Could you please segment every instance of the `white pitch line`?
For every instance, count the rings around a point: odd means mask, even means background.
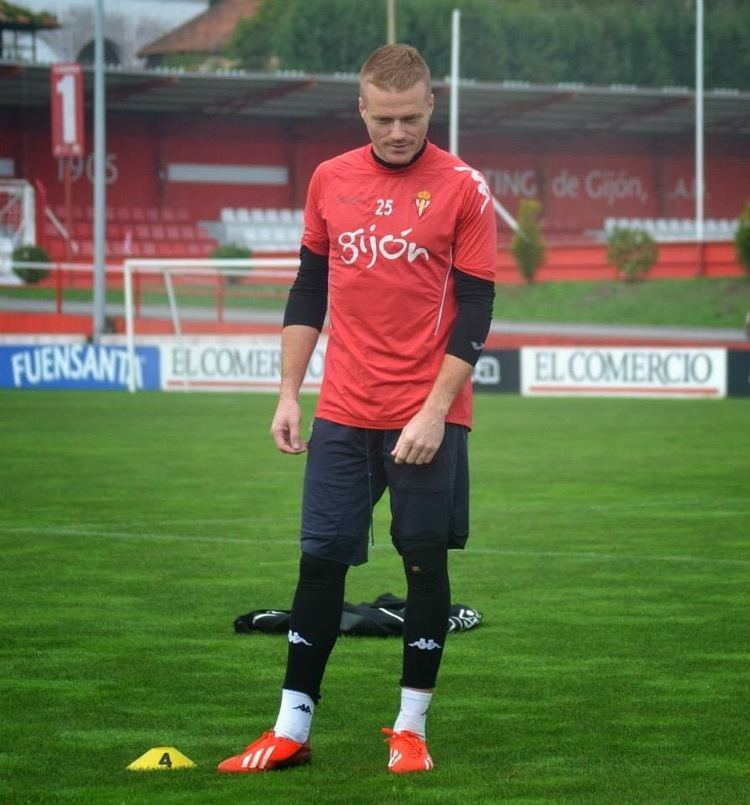
[[[48,527],[44,528],[22,527],[4,528],[0,527],[0,533],[23,533],[41,536],[64,537],[89,537],[110,539],[197,542],[239,544],[249,545],[253,544],[251,538],[196,536],[176,534],[140,532],[107,531],[99,529],[85,530],[62,527]],[[264,538],[264,543],[284,545],[293,544],[299,544],[299,540],[272,540]]]
[[[631,561],[647,561],[726,564],[744,566],[750,566],[750,560],[687,556],[634,555],[624,554],[623,555],[593,552],[540,551],[527,551],[517,550],[469,547],[467,551],[471,553],[513,555],[524,556],[608,560]]]
[[[299,516],[273,516],[259,517],[247,515],[242,516],[219,518],[203,518],[199,521],[201,525],[233,525],[242,524],[246,526],[250,523],[255,524],[260,523],[299,522]],[[197,521],[193,518],[168,518],[170,519],[150,520],[146,521],[130,520],[131,525],[138,525],[143,524],[147,525],[168,526],[194,525]]]
[[[580,552],[572,551],[540,551],[474,547],[469,546],[467,554],[543,557],[550,557],[586,560],[625,561],[648,562],[676,562],[750,566],[750,560],[687,556],[674,556],[614,554],[591,551]],[[68,527],[26,527],[22,526],[9,528],[0,526],[0,533],[20,533],[44,536],[73,537],[89,537],[131,540],[178,541],[255,545],[251,537],[246,538],[199,536],[145,532],[109,531],[102,529],[84,529]],[[299,545],[299,539],[270,539],[263,537],[263,544],[288,545]]]

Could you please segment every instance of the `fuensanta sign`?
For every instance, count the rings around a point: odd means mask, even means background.
[[[84,150],[83,106],[83,81],[81,65],[77,63],[58,63],[51,66],[50,84],[51,94],[52,138],[53,156],[58,157],[83,156]]]

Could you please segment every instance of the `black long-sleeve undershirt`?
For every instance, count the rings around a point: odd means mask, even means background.
[[[328,292],[328,257],[313,252],[303,245],[300,250],[300,263],[297,275],[290,290],[284,316],[283,325],[304,324],[322,330],[327,310]]]

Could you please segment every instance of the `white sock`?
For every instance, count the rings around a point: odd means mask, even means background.
[[[310,733],[312,718],[315,706],[313,701],[307,694],[293,690],[283,689],[280,707],[276,723],[274,729],[274,733],[300,743],[307,741]]]
[[[424,739],[427,712],[433,695],[431,692],[421,691],[405,688],[401,688],[401,708],[393,728],[397,732],[408,730],[415,733]]]

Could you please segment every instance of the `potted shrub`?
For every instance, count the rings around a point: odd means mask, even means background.
[[[237,244],[226,244],[215,247],[210,253],[210,257],[214,259],[250,259],[252,256],[252,252],[249,248],[236,245]],[[230,275],[226,277],[226,285],[237,285],[241,283],[242,277],[235,275]]]
[[[739,219],[739,224],[734,238],[736,257],[739,264],[743,267],[750,278],[750,201],[745,206],[745,207]]]
[[[520,273],[528,284],[533,283],[538,268],[544,261],[546,253],[546,246],[541,231],[539,220],[541,209],[541,203],[534,199],[523,199],[519,207],[518,230],[514,236],[511,245],[511,251],[517,263]]]
[[[649,233],[642,230],[628,229],[614,229],[610,235],[608,240],[607,261],[616,268],[621,278],[628,282],[636,282],[648,274],[658,259],[658,249],[656,241]]]
[[[50,269],[40,268],[32,268],[16,264],[19,263],[50,263],[48,254],[42,247],[34,245],[23,245],[15,248],[11,256],[13,272],[24,282],[30,284],[38,283],[49,275]]]

